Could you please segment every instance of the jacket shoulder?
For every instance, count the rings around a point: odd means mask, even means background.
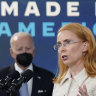
[[[0,70],[0,78],[3,78],[10,73],[9,72],[10,67],[9,66],[1,69]]]
[[[41,75],[41,76],[45,77],[45,76],[50,78],[54,78],[55,75],[51,72],[43,68],[33,65],[33,70],[37,75]]]

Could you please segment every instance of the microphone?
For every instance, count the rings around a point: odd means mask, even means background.
[[[6,79],[1,79],[0,82],[0,89],[7,89],[8,85],[9,86],[13,79],[16,79],[20,77],[20,75],[18,71],[13,71],[15,72],[9,74],[4,78]]]
[[[33,76],[33,72],[32,71],[28,69],[29,70],[27,70],[21,74],[21,76],[16,80],[15,78],[12,82],[11,85],[8,90],[8,92],[16,92],[14,91],[19,90],[22,84],[23,83],[28,82]]]

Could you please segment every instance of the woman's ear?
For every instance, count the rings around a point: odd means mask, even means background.
[[[86,42],[83,42],[83,52],[86,52],[88,49],[89,44],[86,40]]]

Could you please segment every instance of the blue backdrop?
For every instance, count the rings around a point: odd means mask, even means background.
[[[10,47],[9,40],[10,42],[10,37],[11,37],[13,33],[21,31],[29,32],[34,38],[35,42],[36,49],[36,53],[33,61],[36,65],[49,70],[55,73],[56,73],[58,61],[57,58],[57,53],[58,52],[54,51],[53,46],[56,42],[56,37],[58,29],[62,26],[68,23],[72,22],[76,22],[80,23],[84,26],[85,26],[89,27],[92,31],[95,37],[96,37],[96,7],[95,0],[6,0],[0,0],[0,68],[3,68],[10,65],[14,62],[10,55],[9,49]]]

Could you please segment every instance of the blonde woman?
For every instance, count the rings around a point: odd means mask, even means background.
[[[78,23],[70,23],[72,24],[68,24],[65,26],[61,27],[59,31],[58,30],[57,39],[57,43],[54,47],[55,51],[57,48],[58,54],[59,69],[59,73],[57,77],[57,78],[54,79],[54,84],[53,95],[51,96],[96,96],[96,63],[94,59],[94,52],[96,52],[95,47],[95,40],[93,35],[89,28],[85,27]]]

